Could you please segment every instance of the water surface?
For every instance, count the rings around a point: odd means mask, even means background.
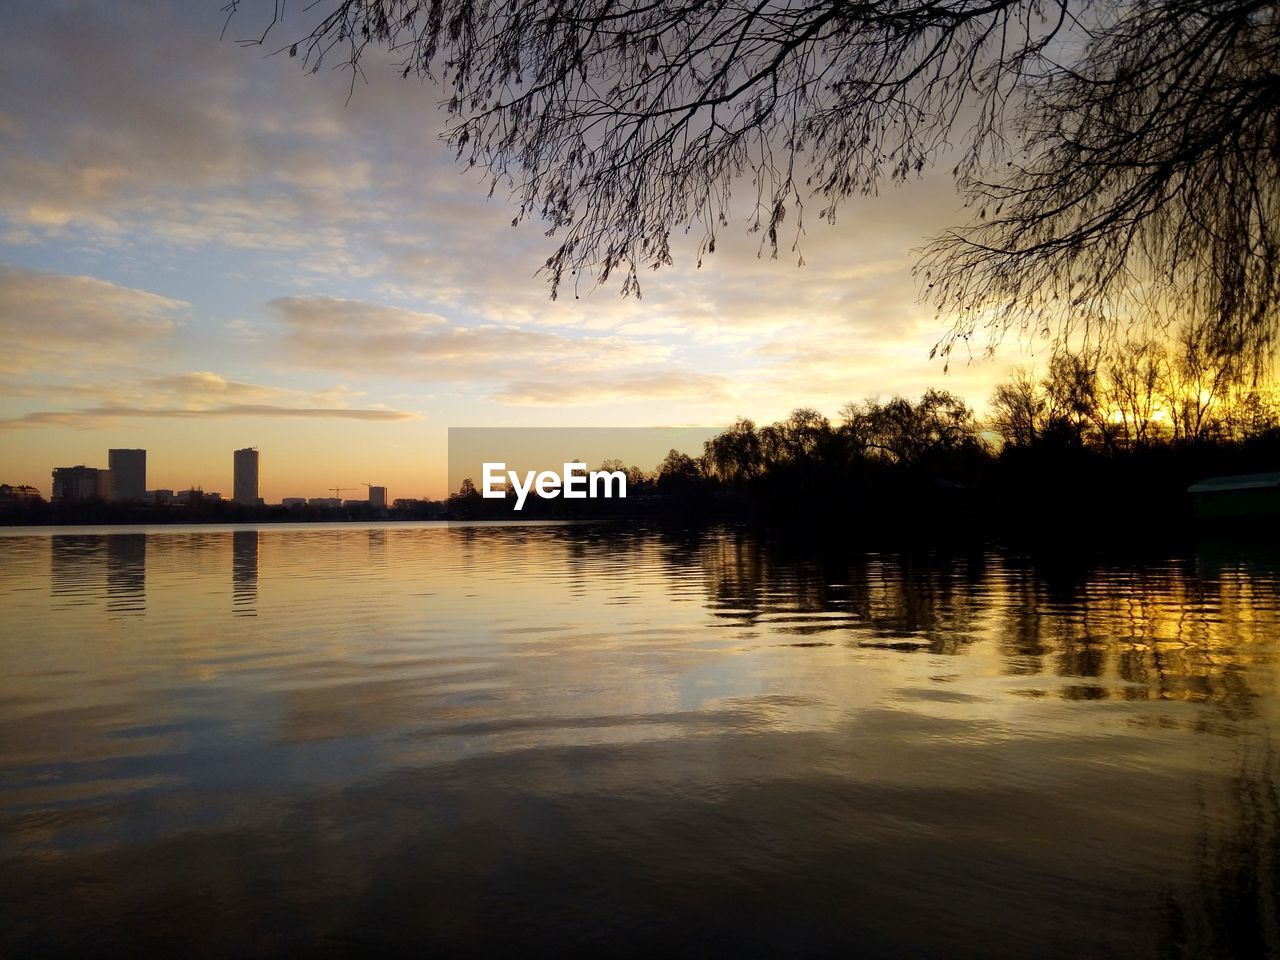
[[[1134,563],[1033,562],[1002,551],[887,553],[767,544],[737,529],[699,533],[556,525],[274,526],[11,530],[0,537],[0,954],[109,953],[209,955],[542,952],[990,957],[1261,956],[1279,950],[1280,770],[1272,745],[1279,715],[1280,564],[1227,545]]]

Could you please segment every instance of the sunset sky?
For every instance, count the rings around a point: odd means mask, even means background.
[[[447,427],[722,425],[741,415],[768,422],[803,404],[835,417],[844,402],[943,385],[980,408],[1009,363],[1026,359],[1012,342],[995,363],[954,362],[948,375],[927,354],[945,326],[917,297],[912,250],[938,230],[966,219],[946,173],[848,205],[834,228],[810,217],[801,268],[793,255],[759,260],[745,210],[699,270],[689,249],[676,252],[676,267],[648,276],[642,299],[621,299],[614,285],[552,302],[536,270],[552,247],[535,222],[512,228],[513,205],[458,168],[437,136],[444,122],[436,87],[400,78],[391,59],[371,56],[350,100],[345,72],[303,73],[297,61],[233,42],[260,25],[252,9],[233,20],[223,41],[221,2],[137,2],[20,4],[8,9],[0,59],[0,331],[0,482],[34,484],[47,497],[54,465],[105,466],[109,447],[146,447],[150,486],[231,491],[232,449],[253,444],[262,450],[262,495],[270,502],[285,496],[324,496],[326,487],[386,484],[392,496],[444,496]],[[282,44],[301,28],[294,18],[274,35]]]

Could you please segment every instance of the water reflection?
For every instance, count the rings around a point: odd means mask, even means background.
[[[1272,745],[1245,740],[1240,743],[1238,765],[1222,798],[1202,794],[1202,808],[1196,832],[1197,853],[1194,885],[1184,896],[1169,892],[1164,901],[1159,955],[1172,958],[1202,958],[1274,957],[1280,955],[1280,830],[1280,758]]]
[[[803,553],[760,542],[742,532],[703,553],[703,566],[712,605],[717,616],[735,624],[767,624],[774,630],[803,637],[857,629],[859,645],[907,650],[918,649],[934,653],[956,653],[978,636],[978,622],[988,587],[985,559],[981,554],[965,556],[927,552],[918,556],[873,554],[851,556],[845,551],[827,550],[820,553]]]
[[[781,550],[742,534],[721,538],[701,554],[712,615],[729,627],[761,627],[797,646],[830,643],[954,656],[981,639],[996,644],[1002,673],[1012,676],[1055,678],[1064,682],[1021,690],[1026,696],[1052,693],[1067,699],[1150,699],[1212,702],[1224,717],[1241,719],[1252,715],[1260,692],[1249,685],[1250,667],[1276,662],[1278,566],[1249,560],[1206,563],[1201,556],[1138,567],[1102,564],[1043,567],[996,553],[853,554],[837,550],[800,552]],[[1273,672],[1264,671],[1269,695]]]
[[[387,554],[387,530],[383,528],[370,528],[367,532],[368,554],[370,565],[378,566],[386,562]]]
[[[237,530],[232,533],[232,557],[233,611],[236,616],[257,616],[260,532],[256,530]]]
[[[838,546],[775,544],[734,528],[706,533],[609,527],[479,525],[165,530],[4,537],[0,589],[8,656],[0,682],[0,876],[23,878],[0,897],[0,952],[385,952],[411,945],[451,953],[596,951],[622,943],[626,952],[896,956],[1264,956],[1278,949],[1277,659],[1280,648],[1280,563],[1230,548],[1131,562],[1033,560],[998,550],[865,553]]]
[[[89,604],[101,591],[103,569],[103,558],[106,537],[100,536],[53,535],[50,539],[50,593],[66,604]]]
[[[107,608],[109,616],[118,617],[142,616],[145,612],[147,543],[146,534],[135,533],[131,534],[113,534],[106,537],[106,571]]]

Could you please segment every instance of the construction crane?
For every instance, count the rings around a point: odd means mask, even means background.
[[[334,492],[337,499],[342,499],[341,495],[344,490],[353,490],[358,488],[352,487],[348,487],[334,486],[336,487],[326,489]]]

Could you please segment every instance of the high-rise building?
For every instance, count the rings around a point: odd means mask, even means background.
[[[387,504],[387,488],[384,486],[374,486],[370,485],[368,493],[368,502],[370,507],[377,508],[386,508]]]
[[[234,471],[233,498],[236,503],[254,505],[259,504],[259,453],[256,447],[237,449],[234,453]]]
[[[108,464],[111,475],[113,491],[111,496],[116,500],[144,500],[146,488],[146,451],[142,449],[110,449],[108,453]]]
[[[111,499],[112,477],[110,470],[77,465],[70,467],[57,467],[52,472],[52,486],[51,499],[55,502],[69,502],[98,499]]]

